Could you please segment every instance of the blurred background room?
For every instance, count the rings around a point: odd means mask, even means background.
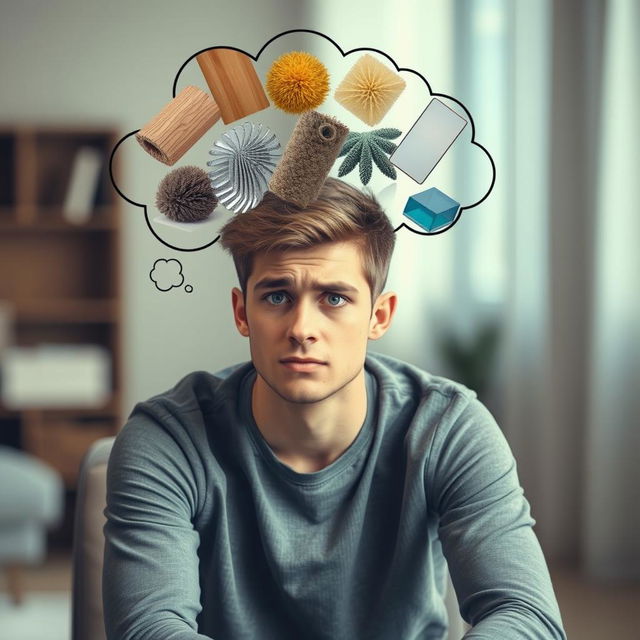
[[[489,198],[463,215],[449,232],[424,237],[400,231],[387,287],[399,293],[399,308],[390,333],[369,347],[469,385],[491,410],[511,446],[553,582],[569,638],[638,638],[636,612],[640,602],[640,239],[640,127],[636,109],[640,98],[640,3],[635,0],[503,0],[300,1],[288,0],[183,3],[4,0],[0,8],[0,619],[0,639],[71,638],[72,586],[81,591],[98,574],[75,576],[71,548],[88,534],[75,516],[80,501],[93,501],[90,481],[80,486],[80,465],[92,444],[115,435],[136,402],[168,389],[191,370],[215,371],[249,358],[248,342],[233,327],[230,289],[237,283],[231,259],[215,244],[194,252],[170,248],[154,235],[141,208],[122,199],[110,184],[109,159],[119,140],[144,125],[170,98],[179,67],[199,50],[229,45],[255,55],[266,42],[286,30],[310,29],[327,35],[344,50],[373,47],[426,78],[433,92],[454,96],[473,114],[476,138],[491,151],[497,177]],[[133,146],[123,144],[113,162],[114,177],[132,193],[154,193],[158,180]],[[157,259],[179,259],[187,288],[161,292],[148,277]],[[454,179],[469,186],[480,179],[460,158]],[[295,119],[282,115],[275,125],[283,139],[290,134]],[[99,538],[85,545],[97,567],[101,551]],[[295,41],[302,50],[311,35],[300,32]]]

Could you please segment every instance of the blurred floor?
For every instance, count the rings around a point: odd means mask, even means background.
[[[590,640],[640,638],[640,626],[638,622],[638,610],[640,606],[640,584],[616,585],[587,581],[575,568],[564,566],[549,566],[554,588],[559,604],[566,632],[569,639]]]
[[[34,567],[24,567],[22,577],[22,584],[24,589],[26,599],[30,591],[71,591],[71,554],[63,551],[56,551],[50,553],[45,563],[40,566]],[[0,569],[0,590],[3,594],[7,592],[7,584],[6,573]]]
[[[554,587],[560,606],[566,631],[569,639],[596,640],[640,637],[639,625],[637,621],[637,613],[640,606],[640,585],[618,586],[611,586],[585,581],[574,568],[563,566],[551,566],[550,570]],[[27,599],[29,591],[68,591],[71,587],[71,560],[69,554],[59,551],[52,554],[42,567],[25,569],[24,584]],[[0,574],[0,591],[6,594],[6,575]]]

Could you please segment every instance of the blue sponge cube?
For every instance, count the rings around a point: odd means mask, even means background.
[[[433,231],[448,225],[453,221],[460,206],[460,204],[433,186],[432,188],[409,197],[403,213],[409,218],[427,231]]]

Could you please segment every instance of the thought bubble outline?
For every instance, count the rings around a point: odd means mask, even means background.
[[[183,271],[183,267],[182,263],[178,260],[174,258],[165,259],[164,257],[156,259],[150,272],[149,271],[149,276],[151,280],[159,291],[166,292],[173,290],[171,289],[182,287],[185,279]],[[172,284],[169,288],[165,289],[159,286],[158,281],[154,279],[153,274],[156,269],[156,265],[160,262],[164,262],[167,263],[171,262],[175,262],[179,265],[179,269],[178,273],[182,278],[179,284],[174,285]]]
[[[496,168],[492,156],[484,146],[475,140],[475,126],[472,116],[465,106],[457,99],[447,94],[432,92],[431,85],[421,73],[412,69],[398,66],[390,56],[381,50],[371,47],[358,47],[345,52],[332,38],[318,31],[310,29],[292,29],[280,33],[274,36],[263,45],[255,56],[240,48],[234,46],[220,45],[204,48],[191,55],[179,68],[174,80],[172,90],[172,98],[175,98],[179,77],[186,65],[203,52],[218,49],[230,49],[243,53],[256,62],[264,50],[273,42],[279,38],[294,33],[307,33],[317,35],[331,42],[344,58],[353,53],[360,51],[366,52],[371,51],[376,52],[390,61],[398,72],[409,72],[419,77],[424,83],[428,90],[431,97],[438,97],[450,100],[459,106],[465,113],[471,126],[471,145],[479,148],[486,155],[490,162],[492,175],[489,187],[483,196],[477,201],[470,205],[460,206],[452,223],[438,231],[430,232],[419,231],[409,226],[403,221],[394,229],[394,233],[404,228],[415,234],[423,236],[433,236],[449,231],[461,218],[463,211],[475,208],[487,199],[494,187],[496,178]],[[116,151],[124,141],[141,130],[137,129],[123,136],[116,144],[111,154],[109,162],[109,174],[113,187],[121,197],[134,206],[143,208],[147,226],[154,237],[165,246],[174,250],[186,252],[198,251],[208,248],[217,242],[220,237],[219,233],[212,241],[198,247],[186,248],[173,245],[159,236],[151,225],[146,204],[136,202],[125,196],[116,184],[113,173],[113,161]]]

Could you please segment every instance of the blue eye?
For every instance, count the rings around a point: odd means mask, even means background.
[[[274,305],[278,306],[287,298],[283,292],[273,292],[268,294],[263,298],[269,301]]]
[[[327,300],[329,301],[329,305],[335,307],[339,307],[344,305],[347,301],[345,297],[341,295],[333,293],[329,293],[327,296]],[[332,303],[336,300],[336,304]]]

